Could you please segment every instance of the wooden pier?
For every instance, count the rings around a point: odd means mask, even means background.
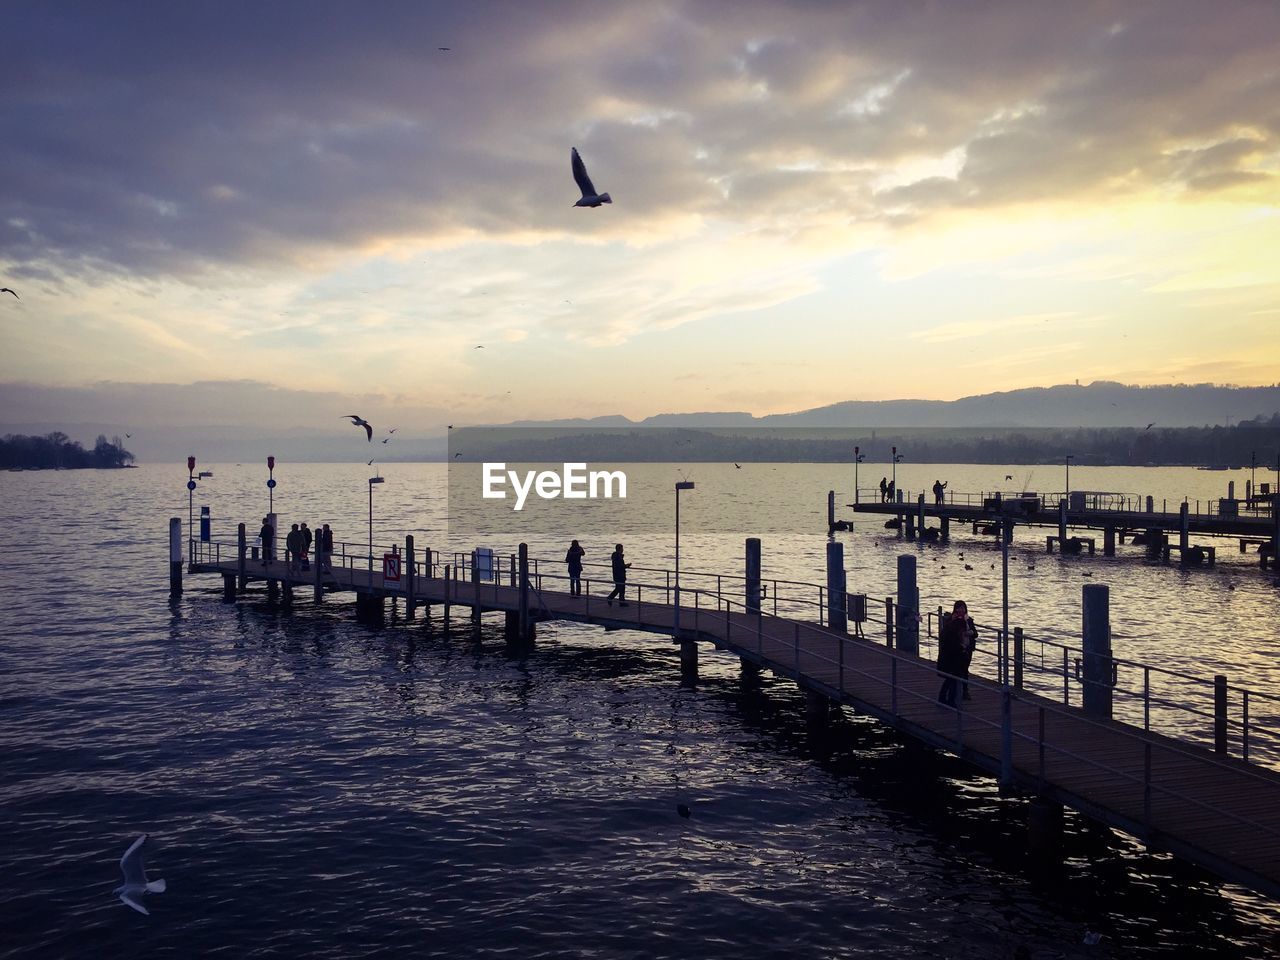
[[[379,618],[389,597],[403,603],[409,620],[422,608],[439,607],[445,627],[477,628],[484,613],[502,612],[510,641],[531,642],[537,622],[563,620],[665,635],[678,645],[682,670],[696,673],[699,643],[737,654],[745,671],[767,669],[805,689],[809,720],[824,724],[833,706],[846,705],[924,743],[956,755],[998,778],[1002,788],[1035,797],[1035,811],[1074,809],[1270,897],[1280,899],[1280,772],[1226,754],[1225,711],[1218,750],[1114,720],[1083,709],[1022,688],[1022,666],[1009,661],[1010,643],[995,664],[996,678],[972,676],[972,698],[958,711],[937,702],[939,677],[932,662],[916,654],[921,619],[901,593],[897,607],[887,599],[882,636],[862,636],[863,624],[871,622],[844,591],[841,544],[830,544],[828,586],[810,585],[820,598],[804,611],[792,597],[779,604],[777,581],[770,592],[759,580],[759,541],[747,541],[748,577],[711,575],[714,589],[682,586],[678,636],[670,571],[649,572],[643,582],[630,584],[627,604],[607,603],[601,582],[583,578],[583,595],[569,595],[567,578],[525,552],[478,563],[476,555],[416,555],[412,538],[394,549],[396,580],[388,579],[366,554],[312,557],[309,570],[247,557],[243,532],[238,543],[189,543],[187,573],[221,575],[224,599],[232,603],[254,583],[266,583],[270,598],[297,603],[299,593],[318,603],[332,593],[355,593],[357,616]],[[182,591],[181,543],[174,570],[174,520],[171,525],[171,591]],[[1100,667],[1110,677],[1109,661]]]
[[[1066,495],[962,494],[948,492],[940,502],[921,493],[910,496],[899,494],[894,502],[860,500],[844,505],[857,514],[886,515],[906,540],[949,540],[952,524],[969,526],[974,534],[985,533],[999,538],[1002,528],[1012,540],[1018,527],[1053,529],[1045,539],[1047,552],[1095,554],[1097,537],[1077,535],[1072,531],[1099,531],[1102,535],[1102,554],[1110,556],[1127,540],[1145,546],[1149,553],[1167,560],[1175,553],[1183,565],[1214,564],[1218,548],[1190,543],[1191,536],[1237,541],[1241,553],[1250,545],[1256,547],[1262,569],[1275,565],[1280,547],[1280,512],[1274,508],[1275,497],[1266,502],[1253,497],[1243,509],[1240,501],[1224,499],[1203,503],[1181,502],[1173,513],[1162,503],[1158,511],[1154,498],[1082,493]],[[835,491],[828,496],[828,531],[848,528],[849,523],[837,518]]]

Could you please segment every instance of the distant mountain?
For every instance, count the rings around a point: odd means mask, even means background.
[[[568,427],[848,427],[865,428],[912,427],[985,427],[998,428],[1145,427],[1149,422],[1164,427],[1227,425],[1280,411],[1280,385],[1261,387],[1239,387],[1204,384],[1188,385],[1132,386],[1099,380],[1087,385],[1063,385],[975,395],[951,401],[915,400],[845,401],[804,411],[755,417],[743,412],[662,414],[635,421],[620,416],[548,421],[517,421],[509,426]]]

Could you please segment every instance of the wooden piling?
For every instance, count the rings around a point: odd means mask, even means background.
[[[687,637],[679,639],[681,674],[686,678],[696,678],[698,671],[698,648],[695,640]]]
[[[828,541],[826,550],[827,570],[827,624],[832,630],[843,632],[847,631],[846,600],[846,574],[843,561],[843,543],[836,541]]]
[[[532,625],[529,608],[530,598],[529,562],[528,549],[528,544],[523,542],[518,545],[518,572],[519,584],[518,601],[519,627],[522,643],[532,639]]]
[[[1189,549],[1189,506],[1188,502],[1184,500],[1180,507],[1179,515],[1180,537],[1179,541],[1181,561],[1185,563],[1187,553]]]
[[[1067,539],[1067,500],[1062,498],[1059,503],[1058,538],[1060,552]]]
[[[1102,584],[1089,584],[1082,587],[1083,710],[1092,715],[1110,719],[1112,715],[1112,674],[1113,668],[1109,606],[1109,586]]]
[[[827,501],[827,518],[828,534],[834,533],[836,524],[835,515],[835,491],[833,490],[828,492]]]
[[[1114,556],[1116,548],[1116,527],[1108,525],[1104,529],[1104,556]]]
[[[169,549],[170,597],[179,597],[183,591],[182,581],[183,577],[182,521],[175,517],[169,519]]]
[[[1225,756],[1228,752],[1228,723],[1227,708],[1228,696],[1227,679],[1225,675],[1218,674],[1214,676],[1214,732],[1215,752]]]
[[[473,589],[473,602],[471,614],[471,619],[474,626],[479,627],[481,620],[481,586],[479,566],[476,562],[476,555],[473,550],[471,566],[471,581]]]
[[[223,573],[223,602],[234,602],[236,597],[236,578],[234,573]]]
[[[885,602],[885,630],[886,646],[892,648],[894,644],[895,631],[894,630],[894,603],[892,597],[886,597]]]
[[[246,558],[247,546],[246,527],[245,523],[239,523],[237,530],[237,593],[243,594],[247,587],[247,562]]]
[[[805,703],[806,721],[811,729],[820,730],[824,729],[828,726],[831,704],[829,699],[824,695],[812,690],[805,690]]]
[[[898,606],[896,645],[903,653],[918,654],[919,648],[919,596],[916,559],[915,555],[905,554],[897,557],[897,578]]]
[[[1024,649],[1023,629],[1016,626],[1013,630],[1014,654],[1014,667],[1013,672],[1015,689],[1023,689]]]
[[[925,516],[925,496],[922,492],[918,497],[917,508],[917,521],[916,525],[920,536],[923,541],[926,529]]]
[[[747,613],[761,614],[761,542],[759,538],[747,538],[745,542],[745,605]]]
[[[943,542],[949,542],[949,534],[950,518],[946,516],[943,516],[940,521],[941,530],[940,533],[940,540]]]
[[[445,631],[448,632],[451,607],[452,575],[451,565],[446,564],[443,569],[444,582],[443,587],[443,626]]]

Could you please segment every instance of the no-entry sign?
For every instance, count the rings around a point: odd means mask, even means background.
[[[383,557],[383,579],[386,581],[399,582],[401,578],[401,556],[397,553],[385,553]]]

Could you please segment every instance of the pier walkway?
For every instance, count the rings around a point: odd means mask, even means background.
[[[1012,671],[1007,660],[995,670],[1008,684],[980,676],[971,678],[972,698],[958,711],[937,703],[939,677],[931,661],[896,647],[891,603],[887,606],[884,636],[874,639],[831,627],[834,611],[818,585],[802,585],[818,592],[816,601],[777,597],[783,586],[736,593],[745,577],[703,574],[698,588],[681,587],[679,638],[670,571],[648,571],[643,582],[628,584],[628,604],[609,604],[602,595],[612,585],[584,577],[581,596],[571,596],[559,564],[491,557],[478,564],[474,555],[454,555],[447,565],[429,550],[417,559],[411,537],[406,540],[400,581],[390,581],[373,568],[366,552],[334,555],[330,571],[288,570],[282,560],[268,565],[245,555],[244,542],[193,544],[188,572],[221,574],[225,599],[234,602],[252,581],[262,581],[285,602],[309,588],[316,603],[332,592],[355,592],[358,611],[381,613],[385,598],[399,598],[411,619],[419,607],[442,606],[446,630],[463,607],[474,622],[491,610],[505,613],[509,637],[529,639],[535,622],[565,620],[676,637],[684,669],[697,671],[697,643],[711,644],[740,656],[744,671],[767,669],[805,689],[811,720],[824,723],[831,705],[844,704],[933,747],[953,753],[998,778],[1003,788],[1023,792],[1053,809],[1063,804],[1272,898],[1280,898],[1280,773],[1186,740],[1084,712],[1081,708],[1020,687],[1021,670]]]

